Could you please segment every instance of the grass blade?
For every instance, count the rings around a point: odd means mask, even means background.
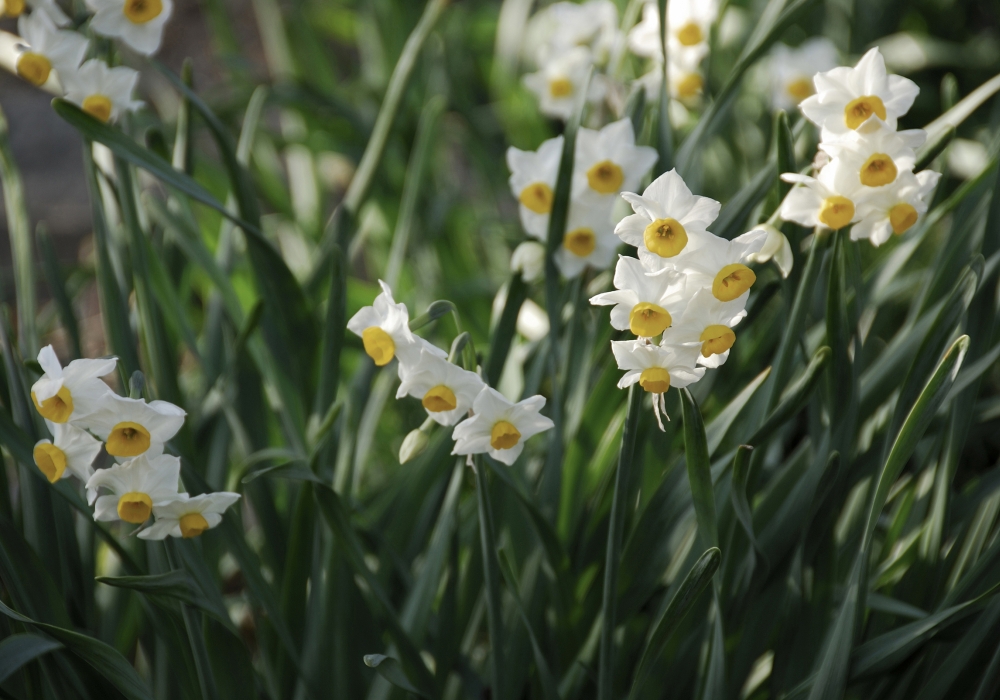
[[[680,391],[684,432],[685,458],[698,526],[699,536],[708,548],[718,547],[718,527],[716,517],[715,498],[706,435],[700,410],[687,388]]]
[[[41,656],[55,650],[63,648],[61,643],[38,635],[30,634],[13,634],[0,642],[0,685],[24,666]]]

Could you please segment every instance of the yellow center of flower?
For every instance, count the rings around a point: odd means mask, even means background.
[[[629,326],[632,333],[641,337],[654,337],[660,334],[670,326],[672,322],[671,314],[658,305],[647,302],[640,302],[634,306],[629,315]]]
[[[534,213],[541,214],[547,214],[551,211],[554,197],[552,189],[545,183],[537,182],[529,185],[522,190],[519,196],[519,202]]]
[[[646,226],[643,236],[643,241],[647,249],[654,254],[667,258],[675,256],[684,249],[688,241],[688,237],[685,229],[681,223],[672,218],[656,219]]]
[[[823,200],[817,218],[824,225],[832,229],[837,230],[842,228],[849,224],[853,218],[855,213],[855,208],[854,204],[850,199],[840,196],[832,196]]]
[[[192,538],[198,536],[210,528],[207,521],[201,513],[190,513],[183,516],[179,519],[179,523],[183,538]]]
[[[711,355],[724,353],[732,347],[736,339],[734,331],[725,325],[715,324],[706,327],[698,339],[702,341],[702,348],[701,352],[703,357],[710,357]]]
[[[106,449],[109,454],[118,457],[133,457],[144,453],[150,448],[150,432],[143,426],[137,423],[129,421],[123,421],[114,426],[106,441]]]
[[[44,442],[36,445],[33,451],[33,455],[36,465],[51,483],[54,483],[60,479],[65,471],[67,464],[67,458],[64,452],[52,443]]]
[[[899,203],[892,207],[889,212],[890,223],[895,234],[902,234],[916,223],[918,219],[918,213],[912,205],[905,203]]]
[[[55,395],[39,403],[33,391],[31,394],[33,402],[38,412],[45,418],[56,423],[66,423],[69,419],[74,409],[74,405],[71,393],[66,386],[62,386]]]
[[[491,439],[490,444],[493,449],[499,450],[511,448],[518,444],[521,437],[520,433],[514,425],[505,420],[501,420],[493,425],[491,432]]]
[[[93,94],[84,99],[82,106],[82,110],[99,120],[105,123],[109,121],[112,111],[112,102],[107,96],[99,94]]]
[[[144,24],[158,17],[163,11],[162,0],[126,0],[123,9],[124,14],[129,21],[136,24]]]
[[[596,246],[596,237],[593,231],[588,228],[580,228],[567,232],[564,238],[563,245],[568,251],[579,257],[583,258],[589,256],[594,250]]]
[[[860,175],[860,180],[861,184],[872,187],[882,186],[891,183],[895,180],[898,173],[897,168],[892,159],[887,154],[881,153],[876,153],[869,157],[861,168]]]
[[[593,165],[587,172],[588,183],[591,188],[601,194],[612,194],[618,191],[622,184],[624,179],[624,174],[620,166],[608,160],[605,160]]]
[[[848,103],[845,108],[844,115],[845,124],[850,129],[856,129],[863,123],[873,114],[877,115],[880,119],[885,120],[887,114],[882,100],[876,96],[862,96]]]
[[[690,21],[679,29],[675,35],[680,44],[684,46],[695,46],[703,41],[703,34],[701,29],[696,22]]]
[[[700,74],[691,72],[687,74],[678,82],[677,87],[678,97],[685,99],[693,97],[701,92],[704,84],[703,80]]]
[[[395,354],[395,344],[391,336],[385,331],[377,326],[373,326],[366,329],[362,332],[362,339],[365,351],[373,360],[377,366],[384,366],[392,360]]]
[[[2,15],[8,17],[15,18],[20,16],[25,11],[25,4],[24,0],[6,0]]]
[[[48,80],[52,67],[51,63],[47,57],[38,53],[29,51],[20,55],[16,64],[16,71],[19,76],[28,82],[36,86],[41,86]]]
[[[152,502],[150,498],[147,494],[139,492],[130,492],[121,496],[118,503],[117,510],[120,519],[126,522],[134,524],[140,524],[144,522],[149,518],[152,508]]]
[[[730,301],[737,298],[750,289],[756,279],[755,273],[744,264],[735,263],[727,265],[720,270],[713,281],[712,290],[713,295],[721,301]]]
[[[457,400],[453,391],[448,387],[444,385],[437,385],[429,390],[424,396],[422,400],[422,404],[427,411],[434,412],[441,412],[454,410],[457,406]]]
[[[640,386],[647,392],[661,394],[666,392],[670,386],[670,375],[666,369],[657,367],[644,369],[640,375],[639,382]]]
[[[810,96],[814,93],[814,89],[813,82],[807,78],[800,78],[789,82],[786,86],[787,93],[796,101],[800,101]]]
[[[549,83],[549,91],[552,98],[565,98],[571,96],[574,91],[574,87],[572,81],[564,77],[552,79]]]

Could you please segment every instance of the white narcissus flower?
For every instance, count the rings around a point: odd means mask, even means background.
[[[18,21],[18,29],[24,48],[16,59],[16,71],[19,76],[35,86],[42,86],[49,80],[50,74],[54,69],[59,75],[74,72],[85,56],[89,43],[83,35],[72,31],[58,29],[49,14],[42,12],[34,12],[29,15],[21,15]]]
[[[550,429],[554,426],[552,420],[538,413],[545,406],[545,398],[537,395],[514,404],[494,389],[485,385],[473,404],[474,415],[458,424],[453,431],[453,438],[456,442],[452,454],[465,455],[487,453],[495,459],[509,466],[514,463],[523,450],[524,441],[537,434]]]
[[[510,264],[512,272],[520,272],[524,281],[530,283],[540,278],[544,272],[545,256],[545,249],[542,244],[534,241],[525,241],[518,245],[512,254]]]
[[[67,367],[62,367],[51,345],[47,345],[40,350],[37,359],[45,374],[31,386],[31,397],[36,409],[46,419],[55,423],[75,422],[96,411],[104,398],[112,393],[110,388],[99,378],[113,372],[118,358],[98,359],[80,359],[72,361]]]
[[[570,49],[581,46],[588,47],[600,63],[606,60],[618,37],[618,11],[614,3],[609,0],[591,0],[581,4],[570,2],[557,2],[538,11],[527,24],[524,35],[524,54],[537,66],[541,66]]]
[[[838,54],[835,45],[827,37],[812,37],[794,49],[782,43],[776,44],[771,53],[768,65],[771,88],[771,100],[773,108],[788,110],[796,106],[815,92],[813,77],[816,73],[827,71],[837,66]]]
[[[143,400],[124,397],[111,393],[104,397],[97,409],[83,420],[85,425],[104,441],[108,454],[118,458],[128,458],[143,455],[151,459],[162,454],[165,442],[174,437],[183,425],[186,413],[183,409],[169,402],[157,400],[148,403]]]
[[[674,346],[692,346],[698,350],[697,364],[709,368],[720,367],[728,358],[730,349],[736,341],[736,333],[731,329],[747,315],[742,300],[722,302],[715,298],[710,289],[704,288],[697,291],[691,298],[683,312],[670,328],[663,335],[662,344]]]
[[[383,292],[375,298],[372,306],[363,307],[348,321],[347,328],[362,338],[365,351],[373,360],[377,366],[386,366],[395,356],[400,358],[400,376],[403,376],[403,364],[411,364],[417,361],[422,349],[445,358],[446,353],[409,331],[409,314],[405,304],[395,302],[390,288],[385,282],[378,280]]]
[[[408,395],[420,400],[429,417],[441,425],[449,426],[454,424],[466,414],[484,385],[479,376],[456,365],[448,360],[423,351],[414,365],[409,367],[398,389],[396,397],[401,398]]]
[[[675,169],[661,175],[648,186],[641,195],[625,192],[621,195],[632,207],[635,213],[621,220],[615,228],[615,233],[626,243],[645,251],[658,258],[672,258],[686,250],[690,246],[695,249],[711,236],[706,229],[718,216],[721,205],[718,201],[692,194]]]
[[[780,207],[779,214],[783,220],[794,222],[806,227],[822,226],[835,230],[846,227],[859,218],[858,210],[862,200],[861,188],[857,173],[850,170],[836,160],[823,166],[816,178],[796,173],[785,173],[781,175],[781,180],[799,185],[790,190]]]
[[[33,457],[36,465],[52,484],[73,474],[86,483],[94,471],[92,465],[101,448],[101,442],[85,431],[72,425],[47,421],[47,425],[53,437],[52,440],[44,439],[37,442],[33,451]]]
[[[735,301],[747,293],[756,280],[756,275],[745,263],[750,262],[753,255],[760,252],[767,236],[764,230],[752,230],[730,241],[713,235],[700,248],[688,250],[673,258],[662,260],[663,270],[655,274],[683,275],[685,289],[708,288],[716,299],[723,302]]]
[[[511,174],[509,181],[512,193],[519,203],[519,213],[522,224],[527,234],[544,241],[547,236],[549,217],[554,201],[554,192],[563,146],[562,135],[542,142],[537,151],[525,151],[512,147],[508,148],[506,158]]]
[[[525,75],[523,81],[526,87],[538,97],[540,110],[544,115],[565,120],[571,117],[577,104],[580,91],[587,89],[586,100],[592,103],[599,102],[605,96],[606,86],[599,76],[595,76],[586,84],[594,58],[590,51],[583,47],[575,47],[553,58],[542,66],[538,72]]]
[[[698,381],[705,373],[705,368],[696,366],[698,351],[697,346],[651,344],[641,339],[626,341],[612,341],[612,350],[619,368],[626,371],[618,384],[618,388],[626,388],[638,382],[647,393],[663,394],[671,387],[682,388]]]
[[[900,173],[895,183],[889,187],[881,188],[866,198],[859,210],[860,221],[853,226],[851,232],[851,240],[867,239],[876,247],[886,242],[893,233],[899,235],[911,228],[928,209],[928,199],[936,186],[940,177],[940,173],[926,170],[915,175],[908,171]]]
[[[164,26],[170,17],[173,7],[173,0],[86,0],[87,7],[95,13],[90,26],[98,35],[119,39],[134,50],[143,55],[152,55],[160,48]]]
[[[926,140],[926,132],[920,129],[897,131],[873,115],[855,130],[834,142],[820,144],[820,149],[841,163],[841,167],[855,174],[859,184],[867,188],[883,187],[894,182],[899,172],[912,170],[915,162],[915,150]]]
[[[178,499],[178,483],[181,465],[178,457],[162,454],[155,457],[140,456],[109,468],[96,471],[86,484],[87,489],[98,490],[102,488],[111,491],[111,495],[103,495],[96,498],[94,519],[98,521],[120,520],[138,525],[148,519],[154,507]]]
[[[708,42],[711,26],[718,18],[718,4],[713,0],[672,0],[668,5],[668,53],[672,61],[676,60],[678,65],[693,69],[707,54],[709,49]],[[655,3],[649,2],[644,5],[642,19],[628,34],[628,48],[637,55],[652,59],[660,64],[662,70],[662,52],[659,11]]]
[[[47,14],[54,24],[59,27],[67,27],[71,22],[71,20],[57,3],[56,0],[28,0],[27,5],[31,8],[33,12],[41,12]],[[24,8],[24,2],[21,0],[20,3],[22,13]],[[13,0],[16,6],[19,0]],[[12,4],[8,0],[8,5]]]
[[[229,492],[215,492],[192,497],[187,494],[176,494],[176,498],[167,502],[153,505],[152,511],[156,521],[138,533],[138,537],[147,540],[162,540],[169,536],[187,538],[197,537],[207,530],[215,527],[221,522],[224,512],[240,499],[240,494]]]
[[[595,269],[606,269],[615,258],[615,252],[620,242],[614,234],[610,218],[611,214],[609,205],[588,203],[583,201],[575,201],[570,204],[565,232],[562,244],[555,253],[555,261],[563,276],[569,279],[575,278],[588,267]]]
[[[622,191],[635,191],[642,179],[656,162],[658,155],[655,149],[643,146],[636,146],[632,121],[626,118],[607,125],[599,131],[581,128],[577,135],[574,168],[573,194],[575,198],[584,198],[595,201],[615,196]]]
[[[817,74],[814,78],[816,93],[800,102],[800,108],[806,118],[821,127],[823,141],[831,141],[857,128],[873,115],[885,121],[892,130],[896,128],[898,118],[906,114],[920,90],[914,82],[897,75],[887,75],[883,57],[877,48],[873,48],[864,55],[855,67],[837,67],[825,72]]]
[[[773,226],[766,224],[756,227],[766,232],[765,242],[758,253],[753,254],[748,258],[751,262],[764,263],[773,259],[783,278],[787,278],[794,266],[794,258],[789,241],[780,230]]]
[[[118,67],[110,68],[103,60],[92,59],[85,62],[77,71],[61,76],[67,100],[77,105],[85,112],[104,122],[115,122],[123,112],[138,110],[143,106],[143,102],[131,99],[139,76],[137,71],[127,67]]]
[[[649,274],[640,261],[634,258],[621,256],[617,264],[614,279],[615,291],[599,294],[589,299],[592,305],[614,305],[610,317],[612,326],[619,330],[629,330],[637,336],[650,338],[659,335],[671,325],[673,316],[680,313],[686,303],[682,281],[678,275],[669,271],[654,275]]]

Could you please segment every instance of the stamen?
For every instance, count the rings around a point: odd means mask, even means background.
[[[855,211],[854,203],[850,199],[840,196],[832,196],[825,199],[822,203],[817,217],[821,223],[830,228],[836,230],[840,229],[848,225],[854,217]]]
[[[609,160],[605,160],[593,165],[587,172],[588,183],[591,188],[601,194],[612,194],[618,192],[624,180],[624,174],[621,167]]]
[[[74,405],[71,393],[67,387],[63,386],[59,390],[55,395],[39,403],[33,391],[31,394],[33,402],[40,415],[49,420],[56,423],[66,423],[72,414],[74,409]]]
[[[898,171],[896,166],[891,157],[883,153],[876,153],[869,157],[860,170],[860,181],[864,186],[877,187],[892,183],[897,177]]]
[[[151,442],[150,432],[143,426],[137,423],[129,421],[117,423],[110,433],[106,442],[107,453],[117,457],[133,457],[144,453],[149,449]]]
[[[647,249],[651,252],[665,258],[673,257],[683,251],[688,241],[688,236],[683,225],[674,218],[656,219],[645,227],[643,241]]]
[[[441,412],[454,410],[457,406],[457,400],[453,391],[448,387],[444,385],[438,385],[427,391],[422,400],[422,404],[426,410],[433,412]]]
[[[554,197],[552,189],[545,183],[537,182],[529,185],[522,190],[519,196],[519,202],[530,210],[538,214],[547,214],[551,212]]]
[[[565,98],[571,96],[574,91],[574,87],[572,81],[567,78],[564,77],[560,78],[555,78],[549,82],[549,91],[552,98]]]
[[[144,24],[156,18],[162,13],[163,9],[161,0],[126,0],[123,9],[123,13],[128,20],[136,24]]]
[[[593,231],[588,228],[579,228],[567,233],[564,238],[563,245],[566,249],[578,257],[584,258],[590,255],[594,250],[596,246],[596,237]]]
[[[890,209],[889,216],[891,226],[895,234],[902,234],[916,223],[918,219],[918,214],[915,208],[911,205],[907,203],[898,203]]]
[[[377,326],[373,326],[366,329],[362,332],[362,340],[365,351],[373,360],[378,367],[384,366],[390,362],[395,355],[395,344],[391,336],[381,328]]]
[[[491,432],[491,439],[490,444],[493,449],[499,450],[511,448],[518,444],[521,437],[520,433],[514,425],[505,420],[501,420],[493,425]]]
[[[743,264],[736,263],[727,265],[721,269],[713,281],[712,290],[714,296],[721,301],[731,301],[737,298],[750,289],[756,280],[755,273]]]
[[[860,97],[848,103],[845,108],[844,115],[845,125],[850,129],[856,129],[863,123],[873,114],[879,117],[880,119],[885,120],[887,115],[885,107],[881,99],[876,96],[871,95]]]
[[[671,314],[658,305],[647,302],[640,302],[634,306],[630,313],[629,322],[631,332],[637,336],[649,338],[659,335],[671,325],[672,321]]]

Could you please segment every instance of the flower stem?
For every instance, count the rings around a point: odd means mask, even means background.
[[[486,585],[487,619],[492,652],[492,697],[498,700],[508,700],[505,685],[508,677],[504,664],[504,642],[499,569],[495,534],[491,507],[488,495],[481,454],[474,458],[473,470],[475,475],[485,584]]]

